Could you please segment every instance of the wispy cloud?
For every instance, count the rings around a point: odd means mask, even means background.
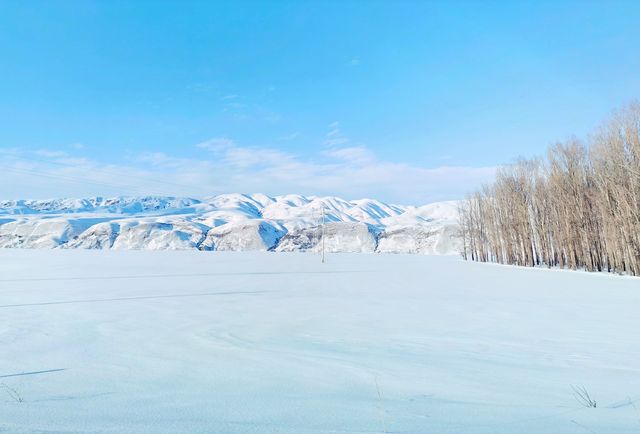
[[[345,135],[342,132],[338,121],[335,121],[328,125],[329,131],[326,135],[324,143],[326,146],[331,147],[347,144],[349,141]]]
[[[37,150],[33,152],[36,156],[48,158],[63,158],[68,156],[69,154],[67,152],[58,150],[40,149]]]
[[[280,121],[282,117],[279,113],[264,107],[262,104],[252,102],[240,97],[239,95],[231,94],[220,97],[220,101],[224,104],[220,110],[224,113],[237,119],[250,120],[255,120],[264,121],[270,123],[276,123]]]
[[[230,95],[225,95],[221,97],[221,100],[225,101],[228,100],[234,100],[239,98],[239,96],[235,94],[228,94]]]
[[[227,149],[236,145],[233,140],[226,137],[216,137],[218,138],[213,138],[201,143],[196,144],[196,147],[213,151],[218,151]]]
[[[369,164],[376,161],[375,155],[367,148],[363,146],[354,146],[350,147],[333,148],[325,151],[322,153],[327,156],[335,159],[360,165]]]
[[[287,141],[294,140],[302,136],[300,132],[292,132],[292,133],[278,137],[275,139],[278,141]]]
[[[434,201],[460,198],[467,191],[490,178],[494,172],[493,167],[466,167],[456,166],[422,167],[406,163],[393,162],[380,159],[366,146],[342,146],[334,144],[313,155],[305,157],[271,147],[243,146],[226,137],[219,137],[194,145],[204,153],[196,158],[178,157],[164,153],[148,153],[131,155],[117,164],[108,164],[55,150],[42,150],[35,152],[0,149],[0,171],[1,199],[14,198],[138,194],[159,194],[204,196],[226,192],[263,192],[269,194],[299,193],[303,194],[336,195],[348,198],[373,197],[402,204],[421,204]],[[332,124],[330,137],[341,136],[338,123]]]
[[[226,103],[223,109],[223,112],[226,112],[234,110],[243,109],[247,107],[247,105],[243,103],[237,102],[229,102],[227,103]]]
[[[202,82],[197,83],[193,83],[186,86],[186,89],[192,92],[197,93],[216,93],[219,91],[219,87],[216,83]]]

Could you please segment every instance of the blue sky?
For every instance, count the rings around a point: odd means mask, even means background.
[[[519,157],[542,154],[548,144],[572,136],[585,137],[615,108],[640,96],[640,2],[500,2],[358,1],[188,2],[102,1],[21,2],[0,0],[0,137],[0,198],[149,193],[203,195],[232,191],[342,195],[348,198],[366,196],[406,203],[458,198],[474,185],[489,178],[494,167]]]

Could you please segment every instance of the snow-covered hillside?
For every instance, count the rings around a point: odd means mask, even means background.
[[[334,252],[382,252],[438,254],[458,254],[459,245],[456,202],[441,202],[418,207],[392,205],[370,199],[348,201],[340,198],[288,195],[271,197],[263,194],[224,194],[202,199],[158,196],[38,200],[0,201],[0,247],[27,248],[56,248],[182,250],[187,249],[241,251],[314,251],[319,249],[323,232],[320,227],[323,208],[327,224],[324,229],[326,250]]]

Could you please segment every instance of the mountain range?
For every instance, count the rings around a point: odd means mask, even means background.
[[[360,252],[446,254],[458,254],[461,243],[458,234],[456,201],[434,203],[422,206],[404,206],[389,204],[374,199],[346,200],[340,198],[295,195],[269,196],[262,194],[222,194],[202,199],[183,197],[153,196],[36,200],[0,200],[0,247],[13,248],[151,249],[189,249],[227,251],[319,251],[323,235],[326,252]]]

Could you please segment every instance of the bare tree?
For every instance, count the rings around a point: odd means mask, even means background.
[[[498,170],[493,184],[483,186],[469,196],[459,207],[461,231],[463,242],[462,254],[465,259],[531,266],[543,265],[592,271],[606,271],[640,275],[640,104],[633,103],[614,114],[593,136],[588,145],[574,139],[551,146],[545,158],[528,160],[522,159]]]

